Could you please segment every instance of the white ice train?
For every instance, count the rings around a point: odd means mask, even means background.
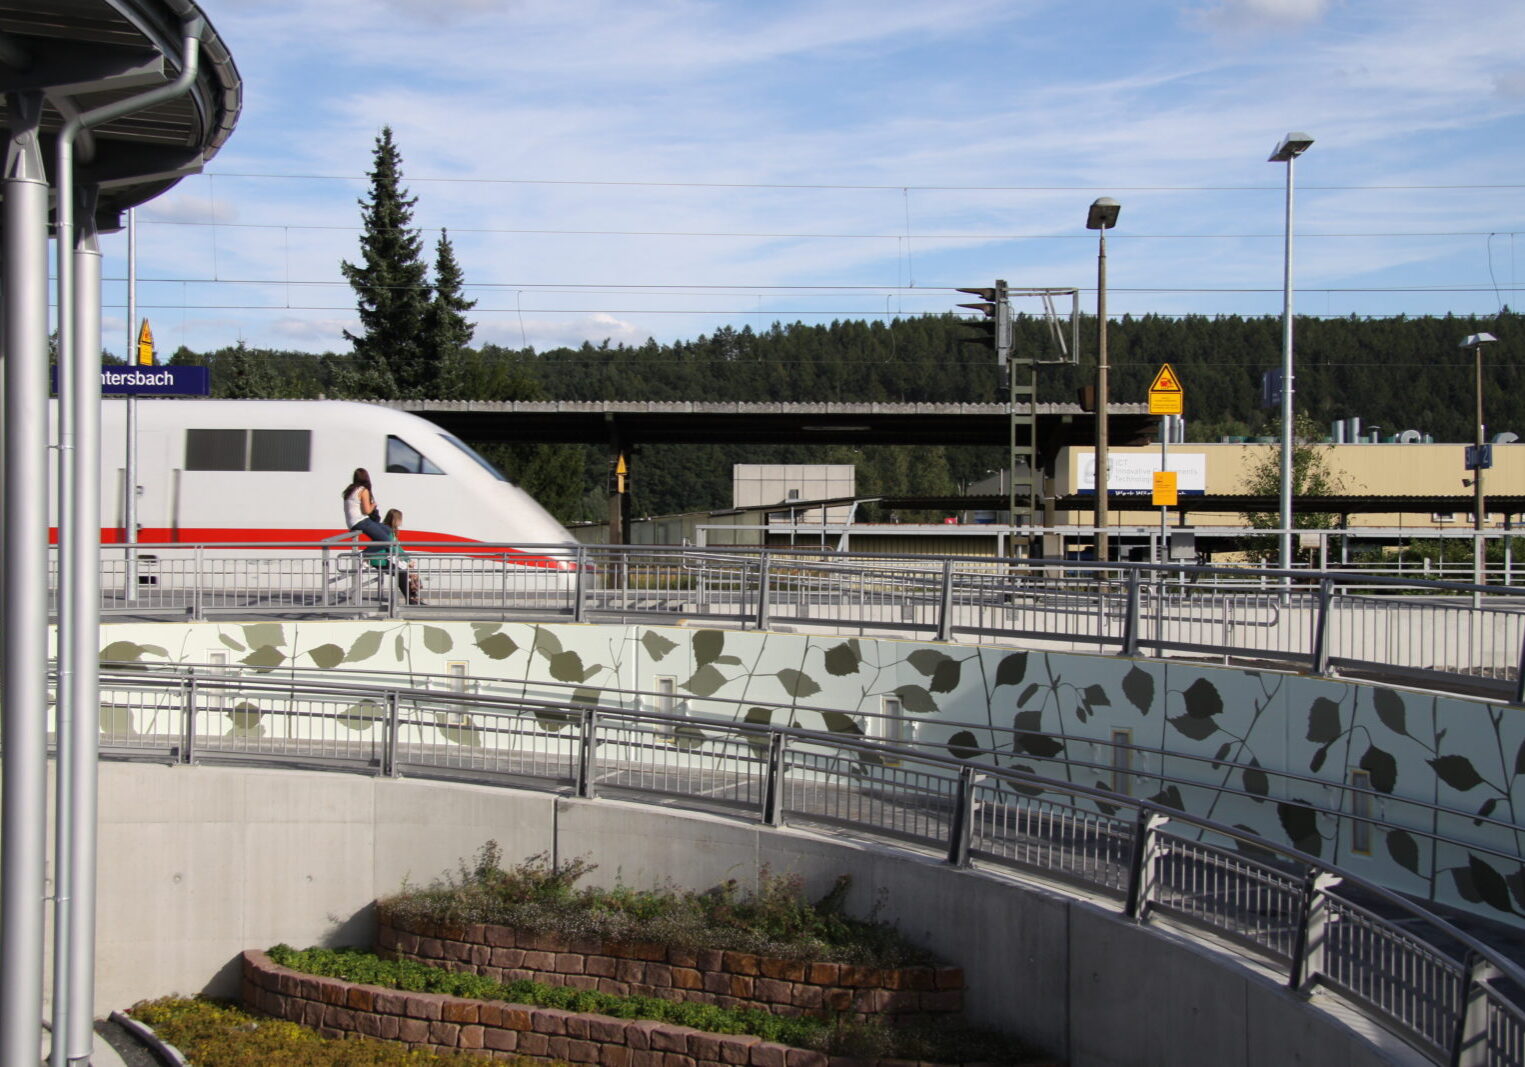
[[[156,546],[187,545],[226,546],[227,554],[250,555],[250,542],[318,543],[344,533],[342,494],[355,468],[368,469],[380,510],[398,509],[404,513],[402,540],[414,556],[435,550],[456,555],[472,543],[514,546],[490,556],[545,577],[558,573],[570,578],[572,536],[538,503],[463,442],[427,420],[386,407],[355,402],[312,400],[207,400],[143,398],[137,402],[137,540],[150,554]],[[125,534],[125,402],[110,397],[102,401],[102,543],[121,543]],[[302,550],[255,552],[263,558]]]

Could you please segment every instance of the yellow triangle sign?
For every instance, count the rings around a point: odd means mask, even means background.
[[[1169,363],[1162,365],[1149,387],[1149,393],[1172,393],[1179,394],[1184,392],[1182,384]]]

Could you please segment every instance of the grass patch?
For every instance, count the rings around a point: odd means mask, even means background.
[[[505,870],[497,842],[489,841],[468,861],[425,888],[410,888],[381,902],[383,916],[434,923],[487,923],[584,940],[611,942],[651,942],[688,947],[740,951],[779,958],[888,967],[937,963],[932,955],[905,941],[889,923],[851,918],[842,909],[852,879],[841,875],[830,891],[814,902],[804,899],[802,878],[761,873],[757,892],[744,892],[734,879],[704,891],[577,887],[576,883],[597,867],[580,858],[556,866],[542,853]]]
[[[198,1067],[334,1067],[481,1067],[482,1059],[462,1053],[438,1053],[425,1050],[413,1050],[402,1044],[358,1036],[332,1040],[296,1023],[252,1015],[236,1007],[204,998],[167,997],[135,1004],[128,1014],[154,1029],[160,1038],[176,1047]],[[510,1062],[523,1067],[546,1062],[522,1057]]]
[[[1033,1058],[1033,1051],[1013,1039],[944,1022],[922,1027],[891,1027],[879,1022],[780,1016],[758,1009],[725,1009],[714,1005],[636,996],[621,996],[549,985],[525,980],[501,983],[478,975],[454,972],[416,962],[387,960],[361,950],[310,948],[302,951],[278,944],[267,953],[275,963],[299,972],[406,991],[438,993],[478,1000],[493,1000],[624,1018],[667,1022],[713,1033],[754,1035],[768,1041],[840,1055],[867,1058],[894,1058],[952,1063],[973,1062],[1019,1064]]]

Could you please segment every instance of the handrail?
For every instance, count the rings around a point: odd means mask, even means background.
[[[1286,982],[1295,991],[1321,981],[1375,1019],[1417,1039],[1438,1063],[1504,1029],[1504,1041],[1525,1042],[1525,971],[1491,945],[1399,894],[1321,858],[1221,822],[1095,788],[1012,768],[942,756],[918,748],[788,726],[693,718],[621,707],[393,686],[111,671],[102,689],[176,692],[186,722],[165,738],[182,743],[181,761],[209,758],[282,762],[306,766],[356,766],[386,775],[408,773],[494,783],[501,777],[473,763],[454,764],[434,739],[402,740],[403,728],[464,729],[410,713],[411,705],[441,705],[490,719],[541,711],[583,726],[555,735],[514,732],[512,723],[472,725],[506,741],[501,753],[532,753],[538,745],[554,745],[562,767],[519,768],[516,778],[596,799],[601,781],[628,797],[701,805],[719,775],[759,781],[759,790],[738,795],[732,806],[771,826],[792,818],[827,822],[874,838],[903,837],[941,848],[951,864],[1031,869],[1073,881],[1087,872],[1059,861],[1003,860],[993,828],[1004,813],[1023,813],[1046,823],[1050,852],[1084,857],[1081,824],[1099,826],[1112,862],[1127,862],[1133,872],[1122,898],[1125,913],[1144,923],[1163,910],[1184,927],[1213,931],[1235,923],[1243,894],[1285,896],[1301,878],[1295,926],[1266,941],[1251,928],[1236,935],[1286,965]],[[261,707],[261,713],[320,723],[341,718],[358,694],[370,696],[386,744],[378,766],[369,741],[347,754],[320,733],[315,755],[302,751],[296,729],[289,732],[285,750],[262,748],[205,731],[207,716],[232,714],[212,701],[221,690],[270,691],[304,703],[300,712]],[[907,830],[846,809],[818,808],[789,784],[804,775],[836,791],[866,791],[903,814],[921,813],[921,827]],[[1223,889],[1191,900],[1194,910],[1174,908],[1164,883],[1184,865],[1222,881]],[[692,792],[622,776],[626,769],[660,765],[673,780],[688,772],[695,780]],[[665,740],[698,727],[710,749],[682,748]],[[1399,990],[1425,1009],[1407,1013],[1405,996],[1384,997],[1385,983],[1408,983]],[[1346,930],[1383,940],[1365,957],[1362,940],[1336,936]],[[1136,815],[1096,817],[1080,801]],[[1119,896],[1117,887],[1091,872],[1088,885]],[[843,762],[810,754],[820,748],[851,754]],[[1418,952],[1407,967],[1392,965],[1393,955]],[[1239,851],[1206,843],[1207,837],[1240,844]],[[1357,968],[1359,982],[1341,980],[1341,968]],[[1452,1005],[1435,1024],[1436,1001]],[[311,707],[324,697],[335,698],[333,708]],[[1067,805],[1038,796],[1069,797]],[[1187,834],[1164,829],[1173,822]]]

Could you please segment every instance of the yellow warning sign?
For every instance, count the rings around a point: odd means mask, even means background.
[[[1179,378],[1169,363],[1163,364],[1150,385],[1148,396],[1150,414],[1163,415],[1182,415],[1184,410],[1184,391]]]
[[[137,341],[137,354],[135,362],[139,365],[151,366],[155,364],[154,343],[149,321],[145,318],[142,322]]]
[[[1152,491],[1152,502],[1154,506],[1165,507],[1178,506],[1178,487],[1177,472],[1171,471],[1153,472]]]

